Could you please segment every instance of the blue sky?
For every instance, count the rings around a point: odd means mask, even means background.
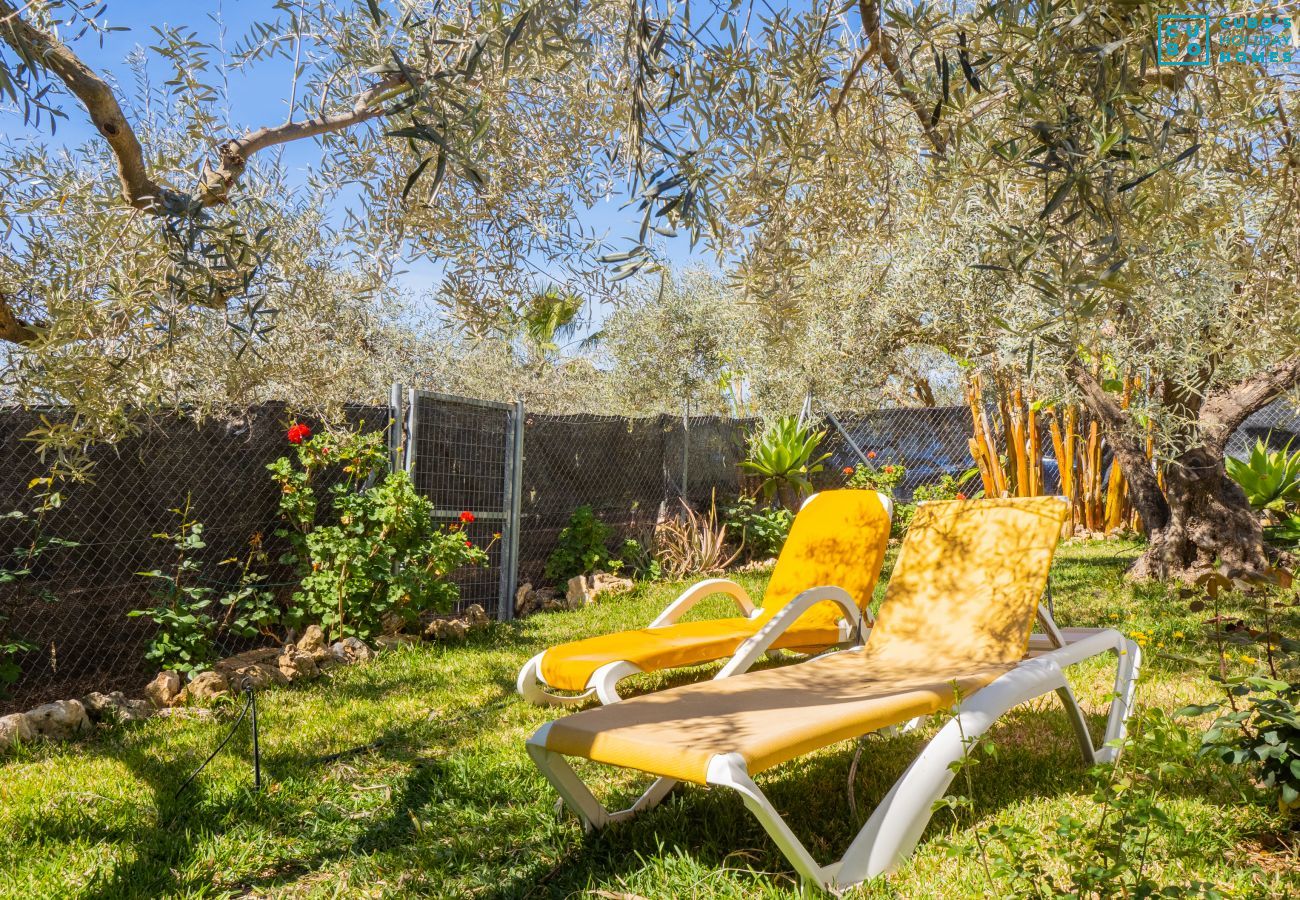
[[[125,83],[131,75],[124,60],[136,46],[147,47],[158,39],[153,26],[186,27],[197,32],[200,40],[215,42],[224,23],[226,47],[242,37],[251,21],[272,16],[269,0],[198,0],[194,2],[151,0],[110,0],[101,21],[126,30],[106,34],[101,42],[91,35],[72,44],[81,57],[111,83],[115,78]],[[230,105],[236,130],[279,122],[286,118],[292,64],[287,60],[274,59],[260,63],[243,73],[231,73],[229,81]],[[23,123],[21,115],[12,109],[0,109],[0,130],[9,138],[27,137],[55,145],[77,145],[97,137],[86,115],[70,98],[60,104],[69,116],[58,121],[53,136],[44,122],[39,130]],[[627,197],[617,195],[586,212],[583,226],[618,234],[634,234],[638,220],[633,209],[620,209]],[[292,180],[300,181],[308,167],[318,162],[319,150],[313,141],[301,141],[284,146],[282,161]],[[408,266],[398,281],[418,293],[436,286],[439,277],[435,264],[422,260]],[[667,257],[676,263],[709,259],[703,252],[692,253],[685,238],[678,238],[667,245]],[[596,319],[603,318],[604,307],[591,310]],[[225,135],[213,134],[214,140]]]

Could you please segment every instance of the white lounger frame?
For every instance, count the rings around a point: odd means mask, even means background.
[[[955,775],[953,764],[962,758],[969,746],[1006,711],[1036,697],[1056,691],[1066,709],[1086,764],[1111,763],[1117,758],[1132,704],[1140,658],[1139,646],[1112,628],[1075,633],[1079,638],[1062,646],[1061,635],[1045,610],[1039,610],[1045,633],[1031,644],[1031,657],[961,702],[954,715],[932,739],[885,796],[839,861],[824,866],[817,863],[748,774],[745,761],[737,753],[714,756],[707,769],[707,784],[735,789],[805,882],[833,893],[896,868],[914,849],[931,816],[935,802],[943,796]],[[538,767],[588,830],[600,828],[658,805],[676,786],[674,779],[658,778],[630,808],[610,814],[559,754],[546,749],[547,723],[527,742],[527,750]],[[1103,744],[1094,747],[1084,716],[1063,673],[1066,668],[1109,651],[1117,656],[1117,671]],[[1034,656],[1034,646],[1045,643],[1057,645]]]
[[[863,625],[869,626],[874,623],[869,612],[862,614],[846,591],[834,586],[818,586],[805,591],[784,607],[761,629],[740,645],[716,677],[720,678],[746,671],[770,650],[771,645],[809,609],[818,603],[829,600],[838,603],[846,614],[839,624],[840,632],[836,647],[856,643],[864,640]],[[618,681],[642,672],[642,668],[626,660],[613,661],[599,668],[591,675],[583,692],[575,694],[561,694],[550,690],[541,673],[542,651],[524,664],[517,678],[517,690],[524,698],[537,705],[568,706],[582,703],[595,696],[606,706],[622,699],[617,691]],[[730,595],[742,616],[751,620],[761,614],[742,586],[728,579],[716,578],[703,581],[688,588],[663,610],[647,627],[653,629],[673,626],[692,608],[705,598],[718,594]],[[886,494],[876,493],[891,520],[894,510],[893,501]],[[804,501],[804,506],[814,498],[814,493]]]

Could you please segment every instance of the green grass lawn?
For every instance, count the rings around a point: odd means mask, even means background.
[[[156,721],[106,730],[78,744],[27,746],[0,762],[0,895],[7,897],[611,897],[781,897],[797,895],[797,883],[783,858],[732,792],[686,787],[648,815],[588,837],[571,816],[556,816],[554,795],[522,749],[528,734],[563,711],[530,707],[513,694],[513,678],[524,661],[549,644],[647,622],[682,586],[656,583],[579,612],[545,614],[488,631],[457,647],[420,646],[388,652],[369,665],[335,671],[313,685],[269,691],[260,698],[264,791],[253,792],[250,742],[242,733],[178,800],[173,793],[225,732],[228,722]],[[991,886],[974,850],[974,835],[1002,823],[1049,835],[1061,815],[1095,816],[1091,777],[1080,760],[1055,696],[1014,711],[990,732],[1001,752],[971,769],[970,809],[936,814],[916,853],[898,873],[854,892],[863,897],[979,897],[1013,890],[1007,883]],[[1296,841],[1242,777],[1210,763],[1199,763],[1166,783],[1159,801],[1185,832],[1162,837],[1151,850],[1150,872],[1165,883],[1212,882],[1230,896],[1289,896],[1300,892]],[[1194,666],[1178,658],[1200,625],[1173,593],[1158,587],[1128,587],[1120,578],[1136,547],[1115,541],[1062,547],[1052,581],[1061,625],[1111,624],[1152,635],[1139,703],[1168,709],[1214,696],[1214,685]],[[777,768],[759,781],[820,859],[838,857],[855,831],[846,790],[854,746],[851,741]],[[860,815],[882,796],[933,729],[866,741],[854,786]],[[1075,670],[1077,692],[1088,711],[1102,711],[1112,675],[1101,661]],[[639,782],[633,773],[583,766],[617,799],[631,799]],[[706,670],[625,681],[634,692],[709,674]],[[757,597],[765,575],[738,577]],[[719,605],[695,610],[695,615],[719,614]]]

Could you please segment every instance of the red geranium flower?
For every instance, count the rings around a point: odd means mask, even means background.
[[[472,548],[473,546],[472,542],[470,540],[466,540],[464,545],[468,548]]]
[[[883,467],[883,471],[887,474],[891,474],[894,470],[894,465],[887,465]]]
[[[868,459],[875,459],[876,455],[875,451],[869,451],[867,455]]]
[[[966,494],[963,492],[958,492],[956,495],[956,499],[960,500],[964,500],[968,499]]]
[[[298,445],[311,436],[311,429],[305,424],[299,423],[295,423],[288,429],[287,436],[288,441],[293,444]]]
[[[459,515],[460,522],[468,524],[475,521],[475,515],[469,511],[462,511]]]
[[[851,466],[847,466],[843,468],[843,474],[850,476],[854,474],[854,468]]]

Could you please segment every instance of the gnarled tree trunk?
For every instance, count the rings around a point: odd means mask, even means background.
[[[1141,579],[1177,577],[1190,580],[1205,572],[1217,569],[1231,575],[1259,574],[1269,566],[1264,550],[1262,528],[1243,491],[1227,474],[1222,453],[1213,454],[1201,446],[1183,454],[1164,466],[1165,489],[1164,498],[1168,514],[1162,527],[1148,528],[1149,546],[1129,571],[1130,577]]]
[[[1269,567],[1261,526],[1242,489],[1226,475],[1225,454],[1228,439],[1249,416],[1300,381],[1300,356],[1236,383],[1211,392],[1198,404],[1189,449],[1162,463],[1163,489],[1127,414],[1084,365],[1075,359],[1068,367],[1069,378],[1081,390],[1086,408],[1101,422],[1128,484],[1131,500],[1142,519],[1149,538],[1148,548],[1129,571],[1130,578],[1193,579],[1204,572],[1217,569],[1230,576],[1258,574]]]

